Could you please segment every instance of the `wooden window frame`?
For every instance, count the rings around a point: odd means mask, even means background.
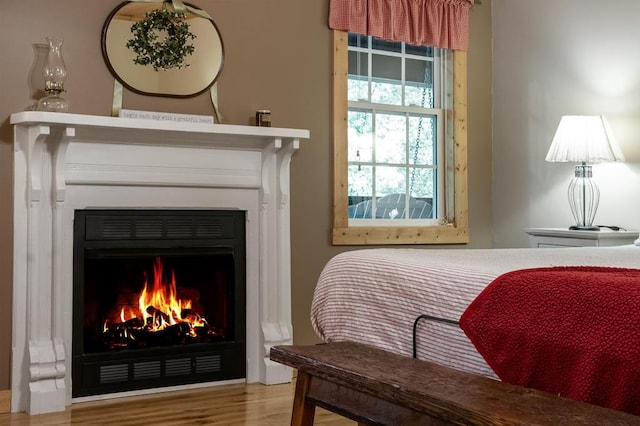
[[[448,116],[447,120],[451,125],[454,136],[454,164],[444,164],[447,169],[453,168],[454,206],[454,218],[444,218],[444,223],[440,225],[426,226],[349,226],[348,209],[348,160],[347,156],[348,112],[347,90],[348,66],[348,32],[333,30],[334,53],[333,90],[334,185],[333,222],[332,245],[377,245],[400,244],[460,244],[469,242],[467,186],[467,59],[466,52],[454,51],[453,111],[447,111]]]

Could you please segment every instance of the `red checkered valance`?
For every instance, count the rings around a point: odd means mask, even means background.
[[[415,45],[424,45],[459,50],[467,50],[468,46],[469,18],[469,11],[475,0],[330,0],[329,21],[329,28],[347,31],[354,33],[374,36],[381,39],[392,41],[400,41]]]

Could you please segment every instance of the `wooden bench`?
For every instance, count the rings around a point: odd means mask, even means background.
[[[296,368],[298,372],[291,422],[294,426],[313,425],[316,405],[356,421],[361,425],[556,425],[640,425],[640,417],[634,415],[560,397],[544,392],[512,385],[424,361],[406,357],[361,344],[344,342],[310,346],[276,346],[271,349],[270,358],[274,361]]]

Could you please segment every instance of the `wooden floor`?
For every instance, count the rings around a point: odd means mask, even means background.
[[[274,385],[268,386],[260,384],[240,384],[225,386],[144,396],[74,404],[62,413],[58,413],[29,416],[23,413],[13,414],[0,414],[0,425],[106,425],[131,426],[152,425],[156,426],[181,425],[239,425],[278,426],[289,425],[295,384]],[[317,408],[315,425],[354,426],[356,423],[324,410]]]

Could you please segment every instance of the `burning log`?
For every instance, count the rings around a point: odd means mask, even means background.
[[[136,340],[143,342],[147,345],[151,346],[166,345],[171,345],[183,343],[189,337],[190,327],[187,323],[180,323],[169,326],[164,329],[156,331],[151,331],[144,329],[136,330],[132,331],[132,335],[136,336]]]
[[[142,319],[136,317],[128,320],[124,322],[116,323],[109,327],[111,329],[121,330],[126,329],[131,329],[140,328],[144,326],[144,323]]]
[[[150,316],[152,317],[147,319],[147,325],[153,325],[156,323],[156,319],[158,318],[163,322],[167,324],[170,324],[170,316],[160,310],[157,309],[153,306],[148,306],[146,309],[147,314],[152,315]],[[151,321],[151,324],[148,323]]]
[[[139,348],[162,345],[174,345],[184,343],[190,336],[190,326],[186,323],[178,323],[157,331],[152,331],[144,328],[130,329],[114,329],[106,330],[103,334],[103,338],[106,346],[112,349],[135,348]]]
[[[181,319],[193,325],[197,325],[206,324],[206,320],[203,318],[196,312],[190,309],[183,309],[180,315]]]
[[[114,349],[123,349],[137,347],[138,345],[132,333],[135,329],[116,328],[111,329],[103,331],[103,339],[105,343],[109,348]]]
[[[224,333],[210,326],[205,326],[201,327],[193,327],[198,339],[208,342],[215,342],[224,340],[226,337]]]

